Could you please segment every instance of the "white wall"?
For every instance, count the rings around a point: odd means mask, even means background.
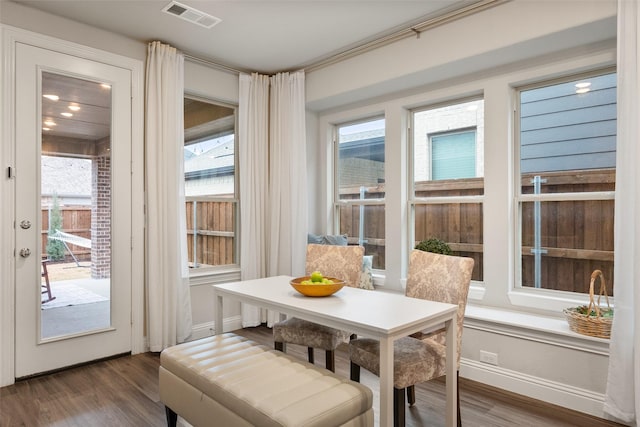
[[[397,231],[386,235],[386,268],[383,287],[402,293],[402,281],[406,275],[407,227],[406,136],[407,111],[412,108],[475,95],[484,96],[486,109],[485,136],[485,187],[494,189],[484,199],[485,221],[504,224],[501,231],[485,237],[484,259],[484,282],[492,286],[476,286],[465,323],[461,375],[521,394],[601,417],[608,364],[608,345],[606,341],[571,335],[564,319],[532,313],[521,315],[508,312],[504,307],[516,307],[507,291],[514,273],[508,266],[514,256],[508,233],[512,230],[509,167],[513,160],[510,145],[512,105],[512,88],[544,77],[549,78],[615,63],[616,1],[546,2],[516,0],[422,33],[420,38],[409,38],[307,74],[307,107],[315,116],[312,123],[316,128],[315,143],[318,163],[324,165],[311,192],[324,197],[310,199],[310,211],[317,212],[310,227],[318,231],[329,231],[332,213],[323,209],[331,200],[331,174],[332,152],[326,131],[333,124],[384,114],[386,118],[385,158],[387,174],[386,229]],[[496,352],[499,362],[497,366],[479,362],[480,351]]]

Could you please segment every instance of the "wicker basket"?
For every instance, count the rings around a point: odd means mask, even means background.
[[[603,317],[603,311],[611,312],[604,278],[600,270],[594,270],[591,276],[589,292],[590,300],[588,307],[583,306],[564,309],[563,311],[572,331],[582,334],[602,338],[610,338],[611,326],[613,320],[613,316]],[[594,286],[595,280],[600,276],[600,291],[596,302],[594,299]],[[600,309],[600,298],[604,294],[606,301],[607,309]],[[586,314],[580,313],[586,308]],[[596,315],[587,315],[593,311]]]

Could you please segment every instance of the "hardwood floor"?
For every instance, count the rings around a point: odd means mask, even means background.
[[[24,426],[29,427],[45,426],[68,427],[103,426],[134,427],[166,425],[163,405],[159,402],[157,374],[159,363],[159,354],[146,353],[138,355],[121,357],[22,381],[8,387],[0,388],[0,427]],[[554,426],[562,427],[566,426],[595,427],[620,425],[496,389],[461,378],[460,383],[461,408],[463,425],[473,427]],[[443,412],[444,404],[444,381],[433,381],[416,387],[416,405],[406,410],[407,427],[432,426],[444,426]],[[235,332],[272,348],[271,330],[263,327],[240,330]],[[349,367],[348,356],[343,347],[336,352],[336,367],[339,374],[348,376]],[[378,378],[362,369],[361,382],[374,390],[374,404],[377,412],[378,392]],[[306,359],[306,348],[290,345],[287,349],[289,353]],[[324,361],[323,354],[317,353],[316,360]]]

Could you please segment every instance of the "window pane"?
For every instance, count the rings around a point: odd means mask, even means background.
[[[189,98],[185,98],[184,112],[185,134],[184,159],[186,207],[187,213],[187,232],[188,258],[192,268],[236,264],[236,218],[237,208],[235,184],[235,109]]]
[[[484,100],[473,100],[425,110],[414,112],[413,117],[413,159],[414,181],[417,189],[421,183],[436,180],[470,179],[477,178],[481,181],[484,174],[483,156],[484,148]],[[461,189],[465,185],[461,183]]]
[[[365,255],[373,255],[373,269],[385,269],[385,209],[384,205],[349,205],[339,207],[340,234],[347,234],[349,237],[349,244],[361,244],[365,249]]]
[[[522,286],[584,293],[588,293],[591,272],[597,269],[602,270],[606,283],[609,296],[613,296],[614,288],[613,277],[614,233],[614,200],[574,201],[544,202],[525,202],[521,204],[522,226]]]
[[[385,124],[384,119],[378,119],[355,124],[338,126],[338,166],[337,177],[340,200],[356,198],[384,198],[385,150]]]
[[[416,203],[413,208],[414,222],[414,246],[421,241],[434,238],[447,242],[455,255],[471,257],[475,262],[472,280],[483,281],[483,204],[475,201],[471,202],[464,198],[484,195],[484,100],[476,99],[413,112],[413,156],[414,196],[416,200],[437,197],[452,198],[450,203]]]
[[[522,91],[520,95],[520,168],[522,176],[522,193],[534,192],[547,193],[587,191],[609,191],[614,190],[616,146],[616,73],[586,78]],[[539,180],[540,190],[533,190]]]
[[[450,246],[454,255],[472,257],[475,261],[472,280],[483,281],[483,212],[481,203],[449,203],[447,204],[428,204],[415,206],[415,239],[414,246],[421,241],[433,238],[441,239]]]

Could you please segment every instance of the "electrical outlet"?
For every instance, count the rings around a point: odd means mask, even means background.
[[[480,361],[489,364],[498,366],[498,355],[497,353],[493,353],[481,350],[480,353]]]

